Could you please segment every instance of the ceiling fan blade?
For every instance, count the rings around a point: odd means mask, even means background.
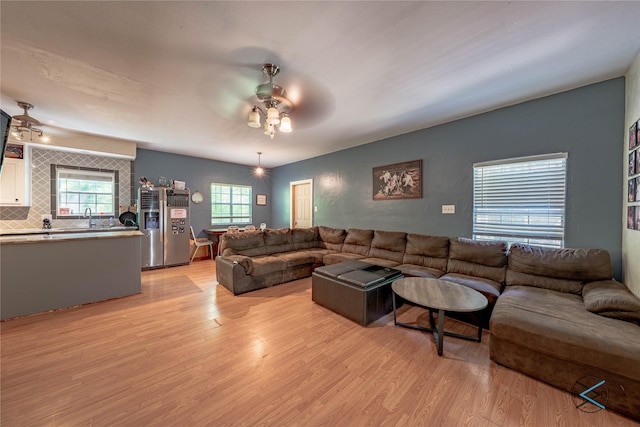
[[[293,107],[291,113],[291,118],[295,128],[303,129],[312,127],[325,121],[332,115],[335,110],[335,98],[329,89],[320,82],[314,78],[309,76],[297,76],[288,84],[283,82],[283,86],[288,90],[289,98],[293,102]]]

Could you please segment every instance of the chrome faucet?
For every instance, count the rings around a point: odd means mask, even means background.
[[[89,213],[89,228],[91,228],[95,227],[96,224],[92,217],[92,212],[90,207],[85,208],[84,217],[87,217],[87,210]]]

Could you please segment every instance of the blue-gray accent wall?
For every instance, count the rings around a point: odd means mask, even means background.
[[[257,226],[263,222],[271,225],[270,204],[272,200],[270,189],[271,185],[268,173],[258,178],[253,173],[253,167],[206,159],[142,149],[138,149],[135,164],[135,170],[136,182],[142,175],[157,185],[160,177],[184,181],[191,192],[200,191],[204,197],[204,201],[200,204],[190,203],[191,224],[199,237],[206,237],[202,229],[211,228],[211,200],[210,187],[211,183],[223,183],[241,185],[250,185],[253,189],[253,224]],[[259,206],[255,204],[257,194],[267,194],[267,206]],[[214,228],[225,226],[215,226]]]
[[[290,182],[313,178],[314,216],[314,224],[343,228],[359,228],[414,232],[423,234],[472,237],[472,163],[559,152],[568,152],[567,168],[566,247],[594,247],[607,249],[611,254],[615,278],[621,279],[622,192],[623,166],[621,162],[624,133],[625,80],[621,77],[426,129],[279,167],[271,170],[272,192],[277,198],[271,211],[273,227],[288,227],[290,219]],[[372,167],[418,159],[423,159],[423,199],[373,201],[372,196]],[[452,215],[440,214],[443,204],[455,204],[456,213]]]

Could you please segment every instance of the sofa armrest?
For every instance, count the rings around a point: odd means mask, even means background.
[[[231,291],[235,295],[251,290],[250,286],[252,279],[243,266],[239,262],[229,259],[233,257],[226,257],[218,256],[216,259],[216,281]]]
[[[240,267],[244,270],[244,273],[249,275],[253,273],[253,262],[251,258],[247,256],[241,255],[231,255],[229,256],[225,256],[221,257],[221,263],[226,264],[236,265]]]
[[[623,284],[614,280],[605,280],[589,282],[583,287],[582,294],[584,303],[587,310],[602,316],[638,323],[640,323],[640,299],[636,296]]]

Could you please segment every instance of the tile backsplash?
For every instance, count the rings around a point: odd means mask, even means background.
[[[51,164],[115,170],[119,170],[119,198],[120,204],[135,204],[135,192],[133,186],[133,180],[134,164],[132,160],[45,149],[31,148],[31,207],[18,207],[0,206],[0,229],[13,229],[42,228],[42,214],[51,214]],[[55,219],[51,222],[53,227],[70,227],[87,225],[87,219]]]

